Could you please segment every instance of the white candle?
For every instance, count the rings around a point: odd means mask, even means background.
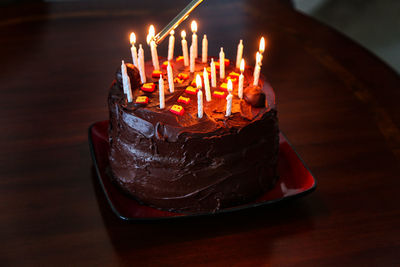
[[[126,72],[126,67],[124,61],[125,60],[122,60],[121,67],[121,74],[122,78],[123,90],[124,94],[127,94],[127,89],[126,76],[127,70]]]
[[[133,99],[131,87],[130,79],[128,75],[126,75],[126,82],[128,86],[127,87],[127,100],[130,104],[133,100]]]
[[[239,45],[238,43],[237,53],[236,64],[236,68],[239,69],[240,67],[241,62],[243,54],[243,40],[240,40]]]
[[[254,75],[254,79],[253,84],[255,86],[257,86],[259,82],[260,73],[261,69],[261,54],[258,52],[257,51],[256,58],[256,62],[253,77]]]
[[[224,79],[225,77],[225,55],[223,51],[223,49],[221,46],[221,50],[219,55],[220,69],[220,79]]]
[[[144,51],[141,44],[139,46],[138,59],[139,69],[141,80],[142,83],[146,83],[145,67],[144,62]]]
[[[160,104],[159,102],[160,109],[164,109],[165,108],[165,104],[164,87],[164,82],[161,74],[160,76],[159,83],[159,100]]]
[[[174,31],[173,29],[170,33],[169,41],[168,52],[168,61],[169,61],[173,60],[174,50],[175,37],[174,36]]]
[[[190,47],[190,72],[193,73],[194,73],[195,69],[195,57],[193,43]]]
[[[211,101],[211,95],[209,79],[209,75],[205,67],[204,66],[203,76],[205,91],[206,97],[206,101],[209,102]]]
[[[216,80],[216,67],[213,59],[212,57],[210,66],[211,68],[211,85],[214,89],[217,85]]]
[[[121,69],[122,79],[124,95],[125,93],[127,96],[127,100],[129,103],[132,102],[132,93],[130,79],[127,73],[126,64],[125,66],[124,60],[122,60]]]
[[[232,107],[232,101],[233,97],[231,93],[233,88],[232,82],[233,81],[229,80],[228,81],[227,87],[229,94],[226,98],[227,102],[226,109],[226,115],[224,116],[229,117],[231,115]]]
[[[185,38],[186,37],[186,33],[184,30],[181,32],[182,42],[182,49],[184,60],[184,66],[189,66],[189,60],[188,49],[187,42]]]
[[[155,42],[153,41],[152,40],[150,44],[151,48],[151,51],[152,59],[154,70],[158,70],[160,69],[159,67],[159,63],[157,51]]]
[[[149,29],[149,33],[147,37],[147,41],[150,46],[152,59],[153,66],[154,70],[159,70],[159,64],[158,55],[156,47],[157,47],[155,41],[151,39],[154,37],[155,33],[155,29],[153,25],[151,25]]]
[[[193,33],[192,36],[192,43],[194,51],[194,55],[196,59],[198,56],[198,46],[197,33],[196,35],[197,29],[197,25],[196,21],[193,20],[191,24],[191,29]]]
[[[131,49],[132,61],[135,66],[138,67],[138,59],[137,50],[135,45],[136,39],[135,33],[133,31],[130,36]]]
[[[202,83],[201,78],[199,74],[197,74],[196,77],[196,86],[198,90],[197,94],[198,110],[198,118],[200,118],[200,120],[203,116],[203,94],[201,88],[202,90]]]
[[[168,62],[167,70],[168,76],[169,89],[170,93],[173,93],[174,91],[174,80],[172,68],[170,64],[170,62]]]
[[[239,77],[238,94],[238,96],[241,100],[243,97],[243,93],[244,81],[244,77],[243,73],[245,68],[245,62],[243,58],[242,57],[240,65],[240,69],[241,73]]]
[[[205,34],[202,41],[202,63],[207,63],[208,51],[208,42],[207,37]]]

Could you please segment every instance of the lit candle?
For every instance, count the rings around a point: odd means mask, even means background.
[[[256,86],[258,85],[259,81],[260,74],[261,68],[261,54],[258,52],[257,51],[256,58],[256,62],[254,72],[254,76],[253,74],[254,78],[253,85]]]
[[[138,59],[139,69],[141,80],[141,81],[143,84],[146,83],[145,67],[144,62],[144,51],[141,44],[139,46]]]
[[[138,59],[137,50],[135,45],[136,39],[135,33],[133,31],[130,35],[131,51],[132,59],[133,63],[137,68],[138,66]]]
[[[173,60],[174,50],[175,37],[174,36],[174,31],[173,29],[170,33],[169,41],[168,52],[168,61],[169,61]]]
[[[240,69],[241,73],[239,77],[238,94],[238,96],[241,100],[243,97],[243,91],[244,81],[244,77],[243,73],[245,68],[245,62],[243,58],[242,57],[240,65]]]
[[[260,58],[260,62],[262,61],[263,57],[263,52],[264,54],[266,44],[265,39],[263,36],[260,40],[259,48]]]
[[[214,89],[217,85],[216,80],[216,67],[213,59],[212,57],[210,66],[211,68],[211,85]]]
[[[170,64],[170,62],[168,62],[167,70],[168,76],[169,89],[170,93],[173,93],[174,91],[174,80],[172,68]]]
[[[149,33],[147,37],[147,42],[150,46],[151,51],[152,61],[154,69],[158,71],[160,69],[159,67],[159,63],[157,51],[156,46],[157,48],[155,41],[152,39],[155,35],[155,29],[153,25],[151,25],[149,29]]]
[[[209,79],[209,75],[205,67],[204,66],[203,76],[205,91],[206,97],[206,101],[209,102],[211,101],[211,95]]]
[[[159,84],[159,99],[160,105],[159,103],[160,109],[164,109],[165,108],[165,104],[164,87],[164,82],[162,76],[163,75],[160,75]]]
[[[223,49],[221,46],[221,50],[219,55],[220,69],[220,79],[224,79],[225,77],[225,55],[223,51]]]
[[[127,96],[127,100],[129,103],[133,101],[132,98],[133,98],[132,95],[130,79],[127,73],[126,65],[125,64],[123,59],[121,65],[121,69],[123,88],[124,94],[128,95]]]
[[[205,34],[202,41],[202,63],[207,63],[208,51],[208,42],[207,37]]]
[[[186,33],[184,30],[181,32],[182,42],[182,49],[184,60],[184,66],[189,66],[189,60],[188,49],[187,42],[185,38],[186,37]]]
[[[203,116],[203,94],[201,88],[202,90],[202,83],[201,78],[199,74],[197,74],[196,77],[196,85],[198,90],[197,94],[198,110],[198,118],[200,118],[200,120]]]
[[[227,88],[229,93],[227,97],[226,98],[227,102],[226,107],[226,115],[224,116],[229,117],[231,115],[232,107],[232,101],[233,97],[231,93],[233,88],[232,81],[230,80],[228,80]]]
[[[240,40],[239,44],[238,45],[237,51],[236,68],[239,69],[240,67],[241,62],[243,54],[243,40]]]
[[[198,46],[197,33],[196,35],[197,29],[197,25],[196,21],[193,20],[191,24],[191,29],[193,33],[192,36],[192,42],[194,53],[195,58],[199,57],[198,56]]]
[[[195,59],[194,48],[193,43],[190,47],[190,72],[193,73],[194,73],[195,69]]]

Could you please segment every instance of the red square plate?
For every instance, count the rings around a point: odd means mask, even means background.
[[[278,166],[279,179],[273,189],[267,192],[258,199],[252,202],[238,206],[224,209],[211,213],[193,213],[187,214],[174,212],[162,211],[142,204],[133,198],[124,193],[115,185],[112,182],[106,171],[108,164],[109,143],[108,142],[108,121],[101,121],[90,126],[89,131],[89,142],[92,159],[96,170],[99,181],[109,204],[116,216],[125,221],[146,221],[183,218],[188,217],[210,215],[231,212],[251,208],[273,204],[286,200],[302,196],[311,192],[316,188],[316,181],[313,176],[304,163],[288,142],[282,133],[280,135],[280,146]]]

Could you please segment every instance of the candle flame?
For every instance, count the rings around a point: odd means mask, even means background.
[[[170,35],[174,35],[175,34],[174,30],[171,30]]]
[[[229,92],[229,94],[232,92],[233,88],[232,80],[230,79],[228,79],[227,85],[227,89]]]
[[[266,46],[265,42],[265,38],[263,36],[260,41],[259,50],[260,53],[263,53],[265,50],[265,44]]]
[[[155,35],[155,29],[153,25],[150,25],[148,34],[146,40],[148,45],[149,43],[150,45],[150,42]]]
[[[151,37],[155,36],[155,27],[152,25],[150,25],[149,30],[149,35],[153,36]]]
[[[201,78],[199,74],[197,74],[196,77],[196,87],[198,88],[202,88],[202,82]]]
[[[133,31],[130,35],[130,42],[133,46],[136,42],[136,36],[134,32]]]
[[[197,24],[195,20],[193,20],[191,24],[191,29],[193,33],[196,33],[197,31]]]
[[[240,65],[240,70],[243,74],[245,67],[245,62],[243,58],[242,59]]]
[[[186,34],[185,30],[182,30],[181,35],[182,39],[185,39],[186,35]]]

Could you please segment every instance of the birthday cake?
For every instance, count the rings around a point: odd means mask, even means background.
[[[211,212],[243,204],[256,199],[272,187],[277,179],[277,158],[279,146],[279,131],[274,91],[262,75],[257,86],[253,86],[253,69],[247,67],[243,72],[244,79],[242,99],[238,97],[238,82],[240,71],[230,64],[229,60],[225,60],[226,78],[220,79],[218,75],[216,88],[211,87],[211,101],[207,101],[203,78],[201,87],[196,84],[196,74],[205,75],[204,68],[209,72],[209,65],[196,60],[195,70],[192,74],[181,58],[170,62],[174,79],[174,92],[170,92],[168,84],[167,63],[162,64],[159,72],[154,72],[151,62],[145,62],[146,83],[142,83],[138,69],[130,63],[125,65],[131,88],[130,103],[123,89],[123,74],[119,68],[109,93],[108,102],[110,118],[109,131],[110,154],[109,159],[112,179],[126,192],[144,204],[164,210],[184,212]],[[159,78],[161,73],[163,78],[164,96],[164,106],[160,109]],[[199,115],[198,90],[202,90],[204,96],[201,119]],[[232,95],[230,114],[227,114],[227,95]],[[226,90],[229,83],[233,83],[233,91]]]

